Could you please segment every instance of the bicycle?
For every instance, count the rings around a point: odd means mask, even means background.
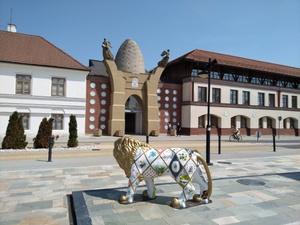
[[[242,135],[238,134],[240,135],[237,135],[233,134],[229,136],[229,140],[230,142],[235,141],[239,142],[242,141]]]

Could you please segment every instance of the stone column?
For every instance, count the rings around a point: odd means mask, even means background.
[[[106,67],[108,71],[107,71],[109,75],[111,88],[111,100],[110,111],[108,127],[108,134],[110,135],[114,135],[123,136],[125,131],[125,96],[125,79],[123,76],[122,72],[118,71],[117,67],[114,61],[110,60],[105,60]]]
[[[157,134],[159,134],[160,122],[158,115],[159,110],[158,112],[157,93],[158,83],[160,79],[160,77],[164,69],[163,67],[157,67],[152,74],[150,74],[149,78],[146,82],[146,109],[147,107],[146,114],[147,122],[146,126],[146,130],[147,134],[150,134],[152,130],[153,131]]]

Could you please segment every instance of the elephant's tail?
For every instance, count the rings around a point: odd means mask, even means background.
[[[212,192],[212,180],[210,171],[206,162],[203,158],[198,151],[195,151],[195,153],[197,157],[197,161],[202,164],[204,168],[207,175],[208,183],[207,198],[210,199]]]

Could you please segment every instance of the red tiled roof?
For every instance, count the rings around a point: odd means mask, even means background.
[[[41,66],[47,66],[52,67],[72,69],[79,70],[88,70],[88,68],[83,65],[66,53],[46,40],[42,37],[38,36],[4,31],[0,31],[0,62],[4,62],[25,64]]]
[[[213,52],[201,50],[196,49],[170,62],[170,64],[174,63],[183,59],[199,62],[208,62],[209,58],[216,59],[219,65],[229,66],[236,67],[245,68],[253,70],[275,73],[294,76],[300,77],[300,68],[291,67],[272,63],[255,60],[240,57]]]

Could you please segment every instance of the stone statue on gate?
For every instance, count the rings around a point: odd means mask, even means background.
[[[160,59],[162,60],[158,62],[158,66],[162,67],[166,67],[167,64],[169,60],[170,54],[170,50],[168,49],[166,50],[164,50],[161,54],[161,56],[164,58]]]
[[[114,60],[114,57],[110,49],[112,48],[111,45],[111,44],[105,37],[104,40],[102,44],[103,56],[104,59],[107,60]]]

